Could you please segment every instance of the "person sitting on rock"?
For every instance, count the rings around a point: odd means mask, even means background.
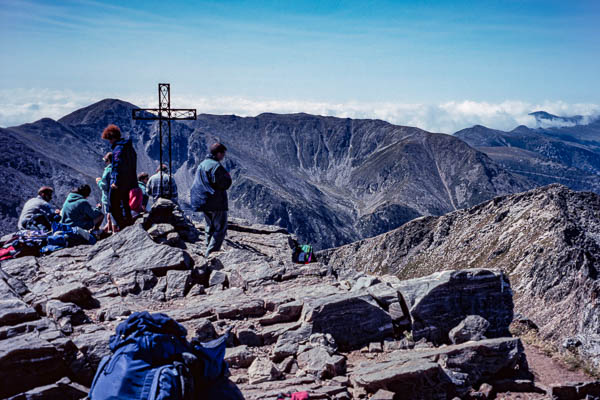
[[[107,222],[103,230],[114,233],[117,229],[116,228],[116,223],[109,210],[109,200],[110,182],[112,170],[112,162],[113,156],[112,152],[109,152],[102,158],[106,165],[102,177],[95,178],[99,187],[102,192],[102,197],[101,202],[103,211],[106,217]]]
[[[27,201],[24,206],[18,221],[18,230],[32,230],[45,232],[50,231],[52,222],[58,222],[60,219],[59,210],[50,204],[53,196],[53,188],[48,186],[42,186],[38,191],[38,196]]]
[[[141,190],[143,195],[142,202],[142,206],[144,210],[148,210],[147,209],[149,198],[148,192],[147,189],[147,185],[149,180],[149,176],[147,172],[143,172],[138,175],[138,186]]]
[[[207,249],[205,254],[207,258],[211,253],[219,251],[226,235],[227,227],[227,220],[228,204],[227,191],[232,184],[232,180],[228,171],[222,166],[221,161],[224,159],[227,149],[222,143],[215,143],[210,148],[210,153],[204,161],[198,166],[193,184],[191,188],[190,197],[193,210],[204,213],[205,223],[205,232]]]
[[[133,223],[129,202],[130,190],[138,187],[136,167],[137,163],[137,155],[133,146],[131,139],[123,139],[119,128],[115,124],[110,124],[104,130],[102,134],[102,139],[109,141],[112,147],[113,159],[109,197],[110,212],[117,223],[120,230]]]
[[[156,171],[156,173],[150,177],[147,186],[147,193],[153,197],[153,202],[156,202],[160,198],[168,199],[177,204],[178,202],[178,192],[176,183],[174,179],[171,181],[168,167],[163,163]],[[161,170],[162,172],[162,193],[161,190]]]
[[[61,212],[62,223],[73,226],[79,227],[86,230],[98,229],[104,218],[104,216],[101,211],[101,204],[98,204],[94,210],[86,199],[91,193],[90,185],[84,184],[75,189],[67,196]]]

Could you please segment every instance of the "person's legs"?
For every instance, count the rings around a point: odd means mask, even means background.
[[[46,216],[42,214],[37,214],[32,216],[30,220],[25,222],[24,226],[27,230],[45,232],[50,231],[51,227]]]
[[[104,215],[100,215],[95,218],[93,223],[94,223],[93,229],[95,230],[99,229],[99,228],[102,223],[104,219]]]
[[[51,223],[46,216],[46,215],[41,214],[36,216],[35,215],[34,219],[37,225],[43,229],[47,231],[51,231]]]
[[[123,227],[132,225],[133,224],[133,220],[129,203],[129,191],[125,190],[123,190],[121,194],[122,198],[122,204],[125,224]]]
[[[119,190],[111,189],[109,193],[110,211],[116,223],[120,229],[125,228],[125,223],[123,215],[122,203],[122,199],[121,194]]]
[[[109,207],[107,203],[103,203],[102,206],[102,210],[106,218],[106,223],[101,229],[108,232],[109,231],[111,231],[111,218],[109,212]]]
[[[220,250],[223,242],[226,235],[227,227],[227,211],[217,211],[213,213],[212,226],[213,230],[212,235],[210,242],[207,247],[207,255],[212,252],[216,252]]]
[[[214,231],[213,221],[214,217],[213,216],[213,212],[211,212],[205,211],[204,213],[203,211],[205,222],[205,240],[207,249],[205,254],[208,258],[208,251]]]

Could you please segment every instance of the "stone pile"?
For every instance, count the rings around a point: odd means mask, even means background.
[[[393,276],[371,276],[329,268],[319,262],[303,265],[291,263],[291,248],[295,238],[279,228],[233,221],[223,252],[205,260],[199,231],[170,202],[161,200],[140,222],[95,245],[65,249],[43,258],[25,257],[0,264],[0,382],[0,397],[19,399],[48,398],[77,399],[85,396],[101,357],[109,353],[108,341],[117,324],[136,311],[164,312],[187,327],[189,335],[205,341],[231,331],[226,357],[230,367],[230,381],[239,387],[246,399],[274,399],[281,393],[307,390],[312,399],[389,398],[472,398],[499,379],[528,379],[527,366],[520,339],[508,337],[507,327],[512,318],[512,293],[506,276],[495,270],[478,269],[442,272],[404,282]]]

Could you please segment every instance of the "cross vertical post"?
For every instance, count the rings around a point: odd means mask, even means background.
[[[159,158],[160,166],[159,170],[160,176],[160,182],[159,197],[163,197],[163,173],[162,169],[163,161],[163,125],[164,123],[168,134],[169,181],[169,195],[172,196],[172,147],[171,120],[196,120],[197,116],[196,109],[172,109],[170,105],[170,83],[158,83],[159,108],[135,109],[132,110],[132,118],[135,120],[158,120],[159,130]]]

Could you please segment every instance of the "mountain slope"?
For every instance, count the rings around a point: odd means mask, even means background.
[[[38,188],[44,185],[51,185],[55,190],[55,195],[53,201],[54,206],[60,208],[69,191],[82,183],[95,184],[94,176],[90,171],[89,165],[100,165],[95,159],[99,159],[100,155],[87,148],[80,149],[81,151],[60,154],[54,145],[55,140],[35,140],[29,135],[31,126],[51,125],[56,128],[58,123],[48,124],[48,121],[43,121],[39,124],[29,124],[18,130],[0,129],[0,141],[3,151],[0,155],[0,186],[4,188],[0,195],[0,232],[7,233],[16,230],[18,218],[23,205],[26,200],[36,195]],[[76,159],[82,155],[90,159],[79,168]],[[89,200],[93,202],[99,200],[99,193],[95,193]],[[58,132],[64,132],[64,127],[59,127]]]
[[[208,146],[218,139],[229,148],[226,164],[235,179],[230,194],[231,214],[255,222],[279,225],[299,235],[302,240],[324,249],[388,231],[420,215],[437,215],[477,204],[494,196],[523,190],[532,186],[528,180],[511,175],[486,156],[452,136],[427,132],[417,128],[397,126],[378,120],[357,120],[299,114],[286,115],[268,114],[245,118],[234,116],[200,114],[197,121],[172,123],[173,165],[183,205],[187,203],[195,169],[205,156]],[[5,130],[7,136],[20,137],[20,143],[34,152],[44,149],[45,155],[56,168],[68,167],[69,186],[80,180],[88,182],[102,173],[101,155],[110,148],[99,136],[107,124],[115,123],[133,140],[138,156],[138,171],[154,172],[159,158],[157,124],[151,121],[132,121],[133,104],[114,99],[106,99],[74,112],[56,121],[46,119]],[[2,219],[14,222],[16,198],[9,203],[13,211]],[[20,196],[20,206],[35,189],[28,186]],[[59,185],[52,178],[48,183]]]
[[[577,336],[581,344],[580,351],[600,365],[600,321],[597,317],[600,297],[600,282],[598,274],[600,267],[600,225],[597,218],[600,213],[600,196],[593,193],[574,192],[563,186],[555,184],[523,193],[499,197],[472,208],[457,211],[441,217],[426,217],[415,220],[385,234],[321,253],[323,260],[334,268],[347,268],[380,273],[393,273],[402,278],[420,277],[443,269],[486,268],[500,268],[508,275],[515,293],[515,310],[529,317],[539,326],[541,334],[561,345],[565,339]]]
[[[552,183],[560,183],[566,185],[575,190],[588,190],[600,193],[600,128],[596,137],[597,143],[591,140],[592,136],[587,136],[585,140],[578,139],[576,131],[589,134],[595,131],[597,122],[587,125],[577,125],[572,127],[545,129],[531,129],[524,126],[520,126],[509,132],[490,129],[479,125],[456,132],[454,135],[486,154],[506,169],[512,172],[526,177],[538,185],[544,185]]]

